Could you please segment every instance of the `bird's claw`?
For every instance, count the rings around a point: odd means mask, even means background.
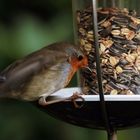
[[[83,97],[81,96],[80,95],[78,92],[74,92],[76,93],[72,93],[74,94],[70,97],[69,98],[73,103],[75,107],[75,108],[79,108],[83,107],[85,101]],[[76,101],[77,99],[81,99],[82,100],[82,104],[80,106]]]

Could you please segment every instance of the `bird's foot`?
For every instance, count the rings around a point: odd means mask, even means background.
[[[71,100],[73,103],[75,108],[81,108],[84,104],[85,101],[83,97],[79,96],[82,95],[77,92],[75,93],[73,93],[73,95],[69,97],[62,99],[56,99],[51,101],[47,101],[46,98],[48,97],[43,96],[38,100],[40,101],[38,101],[41,106],[46,106],[52,104],[66,101]],[[78,99],[81,99],[82,100],[82,104],[79,105],[76,100]]]
[[[85,101],[83,97],[79,95],[83,95],[81,94],[77,93],[79,92],[74,92],[76,93],[72,93],[74,94],[70,97],[69,98],[73,103],[75,107],[75,108],[79,108],[83,107]],[[82,104],[78,104],[76,100],[78,99],[81,99],[82,100]]]

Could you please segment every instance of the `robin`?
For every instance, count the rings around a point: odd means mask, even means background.
[[[58,43],[55,43],[45,47],[27,56],[22,59],[16,61],[10,65],[4,70],[0,73],[0,97],[5,97],[19,99],[27,101],[34,101],[38,100],[40,105],[46,105],[48,104],[46,100],[47,97],[51,94],[67,86],[70,81],[75,73],[79,68],[83,68],[87,66],[88,62],[87,57],[80,48],[74,45],[67,43],[62,42]]]

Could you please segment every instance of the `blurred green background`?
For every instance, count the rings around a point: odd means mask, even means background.
[[[66,41],[73,42],[73,28],[72,13],[71,0],[61,0],[57,1],[49,0],[14,0],[0,0],[0,71],[4,68],[9,64],[15,60],[36,50],[48,44],[55,42],[64,40]],[[106,140],[106,133],[103,131],[94,130],[90,129],[82,128],[68,124],[53,118],[28,103],[10,100],[6,101],[0,101],[0,140],[93,140]],[[135,140],[139,139],[140,135],[138,128],[118,132],[118,139],[121,140],[127,139],[128,140]],[[73,83],[70,84],[73,85]]]

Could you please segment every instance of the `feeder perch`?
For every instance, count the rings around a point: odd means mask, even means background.
[[[40,109],[59,119],[64,121],[78,126],[102,130],[106,130],[108,135],[108,140],[117,140],[116,131],[128,128],[139,127],[140,125],[140,113],[139,111],[140,101],[140,81],[140,17],[139,19],[140,9],[136,0],[128,0],[127,2],[124,0],[73,0],[73,10],[75,38],[77,44],[84,50],[88,57],[89,61],[89,68],[83,71],[80,71],[79,78],[81,81],[81,88],[76,87],[74,88],[66,88],[59,91],[51,95],[48,100],[52,101],[56,99],[65,99],[66,97],[70,97],[73,93],[77,92],[81,93],[82,92],[89,95],[81,95],[85,101],[83,107],[76,109],[71,101],[67,101],[49,105],[45,107],[38,106]],[[83,104],[82,100],[78,99],[75,101],[79,104]]]
[[[101,130],[106,130],[106,125],[103,118],[101,102],[100,101],[99,95],[82,95],[85,101],[83,107],[79,109],[80,108],[76,109],[71,101],[60,102],[58,103],[49,105],[45,107],[38,106],[41,110],[56,118],[68,123],[83,127]],[[140,102],[140,95],[106,95],[104,96],[109,122],[110,129],[115,131],[120,130],[131,128],[139,127],[140,125],[140,112],[136,110],[139,110]],[[50,101],[58,99],[64,99],[71,96],[73,93],[77,92],[81,92],[80,88],[74,87],[76,88],[66,88],[59,91],[53,94],[49,97],[48,101]],[[77,99],[77,104],[81,104],[84,102],[79,99]]]

